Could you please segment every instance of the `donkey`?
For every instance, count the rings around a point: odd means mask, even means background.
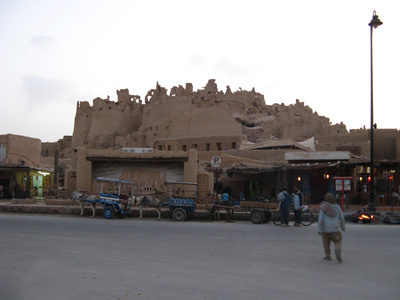
[[[161,200],[155,197],[153,197],[149,195],[144,195],[142,196],[134,196],[133,206],[138,207],[139,209],[139,219],[142,219],[142,212],[143,208],[151,208],[157,211],[158,215],[158,220],[162,219],[161,218],[161,210],[162,204]]]
[[[95,195],[86,194],[77,192],[78,191],[74,191],[72,194],[72,201],[79,200],[80,204],[81,214],[79,215],[83,216],[84,212],[84,206],[85,204],[89,204],[91,206],[92,212],[92,218],[96,217],[95,216],[96,207],[96,203],[91,201],[97,200]],[[85,200],[89,200],[90,201],[85,201]]]

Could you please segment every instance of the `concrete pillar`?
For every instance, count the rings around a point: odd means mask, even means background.
[[[59,151],[57,150],[55,151],[54,166],[54,185],[58,190],[58,175],[59,159]]]
[[[86,155],[87,149],[84,147],[79,147],[77,150],[77,170],[76,179],[77,183],[76,187],[77,191],[91,193],[92,191],[92,186],[91,188],[92,180],[92,162],[87,160],[86,159]]]
[[[209,176],[208,184],[209,186],[209,194],[212,195],[214,194],[214,173],[210,172],[208,172]]]
[[[282,170],[278,170],[277,175],[278,175],[277,177],[276,188],[277,194],[279,193],[282,187],[282,172],[283,172]]]
[[[283,171],[282,184],[286,187],[288,187],[288,180],[289,176],[288,175],[288,171],[286,170]]]
[[[197,149],[190,149],[188,153],[188,161],[184,163],[184,181],[186,182],[190,182],[197,183]],[[185,194],[186,194],[188,190],[188,194],[193,194],[195,187],[193,186],[189,186],[185,187]]]
[[[400,129],[398,132],[397,130],[396,139],[396,160],[398,160],[399,162],[400,158]]]
[[[284,166],[279,172],[279,180],[280,182],[279,189],[283,187],[288,188],[289,188],[288,177],[288,171],[286,167]]]
[[[31,186],[30,173],[30,168],[27,168],[27,172],[26,177],[27,177],[26,184],[25,189],[26,187],[26,194],[29,195],[29,198],[32,198],[32,195],[30,193]]]

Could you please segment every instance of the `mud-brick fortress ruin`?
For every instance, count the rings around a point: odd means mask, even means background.
[[[317,134],[324,135],[347,134],[345,124],[330,126],[328,118],[321,117],[311,109],[298,101],[295,106],[276,105],[269,106],[265,104],[264,96],[254,90],[232,92],[228,86],[225,92],[218,90],[215,80],[209,80],[205,88],[194,92],[192,84],[188,83],[185,88],[183,86],[173,87],[168,95],[167,90],[158,84],[155,90],[149,90],[143,102],[137,95],[130,95],[128,89],[117,90],[118,102],[97,98],[93,100],[93,107],[87,102],[79,102],[78,104],[72,141],[72,148],[84,146],[95,149],[122,147],[151,147],[159,150],[180,151],[186,151],[194,144],[198,144],[197,151],[219,151],[217,144],[224,144],[224,148],[231,150],[239,149],[241,141],[258,142],[268,140],[272,134],[278,139],[287,139],[292,138],[301,139],[310,138]],[[232,140],[233,136],[239,142],[234,149],[231,144],[227,145],[222,140]],[[189,143],[191,138],[193,143],[186,146],[186,150],[181,147],[184,143]],[[206,144],[210,144],[210,148],[206,150]]]
[[[297,184],[303,190],[310,202],[319,203],[324,193],[329,191],[335,193],[334,176],[347,176],[352,178],[352,189],[347,198],[355,203],[366,203],[368,195],[362,192],[368,184],[370,151],[369,130],[363,129],[348,131],[343,123],[332,125],[329,119],[319,115],[298,99],[294,105],[275,104],[267,105],[264,100],[264,96],[253,89],[249,91],[241,90],[233,92],[228,85],[224,90],[219,90],[215,81],[211,78],[205,87],[194,91],[192,83],[172,87],[169,91],[157,83],[155,89],[150,90],[143,99],[137,95],[131,95],[128,89],[117,90],[117,100],[95,98],[92,105],[87,101],[77,103],[73,136],[67,136],[55,143],[42,143],[41,165],[56,169],[54,176],[55,183],[66,190],[99,193],[99,186],[94,179],[102,177],[130,180],[135,181],[135,192],[157,192],[162,198],[166,191],[165,181],[198,182],[199,202],[207,202],[214,193],[228,192],[233,200],[238,200],[241,191],[250,199],[259,195],[272,199],[280,187],[286,186],[290,189]],[[397,191],[400,181],[400,132],[396,129],[376,129],[375,137],[376,178],[386,184],[390,178],[390,189]],[[216,167],[211,164],[211,159],[216,156],[221,157],[222,164]],[[384,200],[390,191],[385,188],[378,191]]]

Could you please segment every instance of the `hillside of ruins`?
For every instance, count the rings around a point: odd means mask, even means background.
[[[210,79],[204,88],[194,91],[191,83],[187,83],[185,87],[181,85],[172,87],[169,91],[157,83],[156,88],[149,91],[143,99],[139,96],[130,94],[128,89],[117,90],[117,101],[112,101],[109,96],[105,99],[97,98],[93,100],[93,106],[88,102],[78,102],[71,148],[83,146],[95,148],[136,147],[154,147],[158,140],[173,139],[211,137],[242,136],[249,142],[260,142],[271,138],[300,140],[310,138],[316,135],[333,136],[347,134],[347,129],[343,123],[332,125],[327,117],[321,116],[298,99],[294,105],[275,104],[267,105],[262,94],[256,92],[254,88],[250,91],[240,90],[232,92],[228,85],[224,91],[218,89],[215,79]]]

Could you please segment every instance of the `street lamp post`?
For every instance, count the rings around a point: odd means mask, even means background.
[[[371,113],[370,136],[370,179],[371,177],[370,186],[370,192],[369,211],[376,211],[376,197],[375,193],[374,170],[374,132],[373,109],[373,29],[375,29],[379,26],[383,24],[376,13],[376,11],[373,11],[373,18],[369,24],[371,32],[370,36],[371,58],[370,56],[371,62]]]

